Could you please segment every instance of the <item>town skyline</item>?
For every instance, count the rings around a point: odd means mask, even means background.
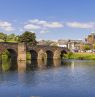
[[[4,0],[0,0],[0,32],[5,32],[3,33],[9,34],[14,33],[18,35],[22,34],[24,31],[28,31],[35,32],[37,37],[37,40],[50,40],[69,39],[75,39],[82,40],[88,35],[93,32],[95,32],[95,13],[94,9],[95,7],[94,5],[95,1],[93,0],[78,0],[80,1],[73,0],[73,2],[69,0],[39,0],[41,1],[35,0],[27,0],[29,1],[23,0]]]

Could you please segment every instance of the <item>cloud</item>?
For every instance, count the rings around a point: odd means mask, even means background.
[[[62,24],[58,22],[50,22],[52,23],[47,23],[43,26],[50,28],[60,28],[64,27],[63,24]]]
[[[39,32],[42,34],[44,34],[50,32],[47,30],[43,30]]]
[[[54,28],[58,29],[56,28],[61,28],[65,26],[60,22],[50,22],[43,20],[35,19],[31,19],[33,20],[29,20],[24,26],[24,30],[30,30],[28,31],[37,30],[38,32],[38,29],[40,34],[41,32],[41,34],[49,32],[50,29],[56,29]]]
[[[65,26],[61,23],[59,22],[50,22],[42,20],[34,19],[35,20],[31,20],[28,22],[33,23],[37,25],[44,26],[42,27],[55,28],[60,28]]]
[[[32,19],[34,20],[29,20],[29,22],[34,24],[43,25],[47,23],[47,21],[36,19]]]
[[[29,22],[23,27],[26,29],[36,29],[49,28],[61,28],[65,26],[61,23],[59,22],[50,22],[42,20],[36,19],[32,19],[34,20],[29,20]]]
[[[24,27],[24,29],[30,30],[34,30],[42,28],[41,27],[37,25],[31,24],[26,24]]]
[[[75,22],[68,22],[65,24],[69,27],[76,28],[82,28],[86,29],[93,28],[95,27],[95,23],[87,23]]]
[[[1,29],[8,32],[16,30],[12,27],[12,24],[6,21],[0,21],[0,29]]]

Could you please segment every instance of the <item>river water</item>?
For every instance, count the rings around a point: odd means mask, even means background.
[[[56,60],[52,62],[51,60],[47,60],[49,61],[47,62],[38,61],[37,63],[33,61],[31,62],[30,60],[28,63],[24,62],[18,62],[18,64],[19,66],[17,70],[15,63],[11,63],[11,66],[8,62],[2,63],[2,65],[0,67],[0,97],[30,97],[34,96],[43,97],[95,97],[95,61],[81,60],[65,60],[59,61],[61,60]],[[9,68],[10,67],[12,68]]]

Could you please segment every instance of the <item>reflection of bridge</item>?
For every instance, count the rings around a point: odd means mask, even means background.
[[[58,59],[59,60],[55,59],[57,60],[50,60],[48,61],[44,60],[46,61],[42,60],[31,60],[33,61],[29,60],[27,62],[25,61],[18,61],[18,64],[17,62],[18,66],[18,71],[20,72],[28,70],[37,69],[45,69],[49,67],[60,67],[62,65],[62,61]]]
[[[44,59],[42,60],[47,59],[61,59],[63,54],[68,52],[69,50],[68,49],[63,47],[49,46],[40,46],[42,45],[35,46],[27,45],[24,43],[13,43],[1,42],[0,45],[0,54],[1,54],[6,50],[8,50],[12,59],[24,60],[25,62],[26,58],[26,52],[30,52],[31,56],[31,59],[42,59],[40,60]]]
[[[72,63],[71,61],[63,60],[59,59],[61,60],[57,59],[59,60],[56,59],[52,60],[49,59],[49,61],[45,60],[34,60],[30,61],[32,60],[22,61],[17,61],[19,62],[15,61],[12,61],[12,62],[9,60],[3,60],[1,65],[0,63],[0,72],[5,71],[12,71],[10,70],[14,71],[15,70],[21,73],[30,70],[28,71],[38,69],[39,70],[46,69],[54,67],[54,68],[63,66],[68,67],[68,66],[72,68],[71,62]]]

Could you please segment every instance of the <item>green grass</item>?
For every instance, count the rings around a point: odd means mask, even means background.
[[[73,59],[86,60],[95,60],[95,54],[93,53],[69,53],[67,54],[66,55],[65,53],[64,58],[69,59]]]

